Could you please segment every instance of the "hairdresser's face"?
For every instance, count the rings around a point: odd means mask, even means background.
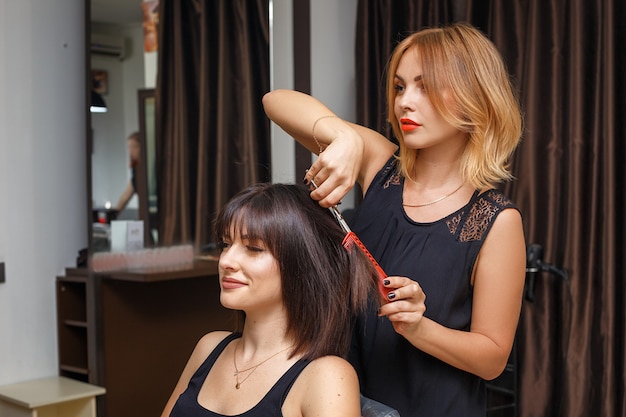
[[[399,63],[395,76],[395,83],[396,95],[394,105],[394,112],[402,130],[404,142],[409,149],[424,149],[447,143],[451,140],[464,138],[464,134],[444,119],[433,106],[424,88],[422,80],[422,70],[418,62],[416,49],[409,49],[404,54]]]
[[[140,158],[140,146],[138,140],[130,138],[127,140],[127,144],[130,158],[133,161],[138,161]]]
[[[221,291],[220,301],[224,307],[236,310],[243,310],[248,315],[267,312],[282,311],[282,301],[281,278],[278,261],[269,251],[264,242],[250,240],[245,235],[245,228],[243,228],[242,235],[235,235],[231,229],[231,236],[223,237],[223,246],[219,261],[219,272]]]

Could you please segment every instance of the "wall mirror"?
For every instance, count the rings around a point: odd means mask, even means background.
[[[203,36],[207,31],[191,32],[173,42],[193,58],[198,51],[208,56],[201,61],[210,65],[197,70],[184,59],[167,55],[173,48],[151,49],[149,30],[150,16],[158,14],[159,0],[90,0],[90,70],[93,74],[93,87],[107,101],[107,113],[91,113],[91,204],[94,210],[91,252],[106,251],[112,220],[139,220],[143,222],[144,246],[176,244],[193,241],[199,249],[211,243],[209,220],[224,201],[243,185],[269,178],[270,158],[269,124],[261,108],[261,96],[269,87],[269,54],[264,53],[268,39],[268,2],[254,3],[252,17],[246,21],[245,30],[232,24],[230,13],[222,18],[221,9],[232,7],[245,18],[249,17],[229,2],[208,2],[202,13],[196,14],[196,2],[172,2],[165,6],[170,14],[159,21],[168,30],[165,41],[169,46],[180,33],[166,17],[187,26],[186,20],[173,19],[178,15],[168,7],[190,8],[185,16],[200,17],[203,25],[221,27],[207,40]],[[156,86],[157,54],[162,54],[164,77],[158,130],[162,155],[153,153],[154,125],[154,98],[148,92]],[[139,131],[141,160],[138,165],[133,163],[126,138]],[[230,40],[239,36],[252,39],[244,54],[232,47]],[[225,115],[244,111],[251,122],[243,126],[231,122]],[[126,204],[119,204],[129,183],[136,184],[134,197]],[[204,82],[175,84],[194,75],[196,70]],[[131,8],[122,21],[110,10]],[[233,52],[224,55],[215,43]],[[155,172],[155,156],[159,159],[160,172]],[[250,83],[251,88],[240,88],[242,80]],[[216,73],[223,77],[213,86]],[[263,36],[243,36],[249,31]],[[197,94],[199,103],[190,103]],[[164,230],[157,232],[155,222]],[[161,184],[155,184],[155,178],[161,178]],[[233,69],[244,69],[241,74]]]
[[[158,245],[158,235],[156,231],[156,188],[154,166],[154,86],[156,82],[156,51],[149,49],[144,36],[145,9],[151,5],[155,7],[158,2],[145,2],[141,0],[86,0],[91,19],[87,22],[87,32],[91,37],[89,45],[91,82],[92,90],[99,94],[107,105],[106,113],[91,113],[91,190],[92,224],[91,248],[93,252],[110,250],[110,220],[144,220],[144,246]],[[140,143],[140,164],[133,170],[127,137],[137,132]],[[134,186],[136,192],[121,210],[117,206],[135,171]]]

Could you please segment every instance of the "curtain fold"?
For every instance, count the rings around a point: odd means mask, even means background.
[[[269,122],[264,113],[261,100],[264,93],[269,90],[269,2],[265,0],[206,0],[161,0],[159,6],[159,57],[156,96],[157,126],[157,165],[159,186],[159,244],[164,245],[193,243],[198,249],[213,241],[211,225],[214,215],[230,197],[244,187],[270,178]]]
[[[494,42],[502,54],[519,94],[525,119],[525,134],[511,164],[516,180],[503,186],[522,211],[527,242],[543,245],[544,262],[553,268],[552,272],[538,273],[534,288],[534,301],[524,300],[517,337],[519,401],[519,416],[626,417],[625,372],[626,296],[624,283],[625,235],[626,148],[623,115],[626,111],[626,7],[621,0],[526,0],[502,2],[484,0],[452,1],[409,1],[359,0],[356,50],[359,122],[375,128],[391,137],[385,118],[384,69],[392,47],[408,31],[458,20],[466,20],[483,30]]]

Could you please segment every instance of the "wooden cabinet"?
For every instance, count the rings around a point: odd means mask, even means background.
[[[66,275],[57,277],[56,286],[57,308],[57,321],[59,364],[59,375],[89,383],[89,365],[87,301],[87,290],[88,274],[86,269],[66,269]]]
[[[233,312],[223,308],[219,302],[219,286],[216,261],[199,261],[191,269],[180,271],[124,271],[78,277],[70,270],[66,276],[57,278],[57,300],[59,319],[59,369],[61,374],[104,387],[107,393],[98,399],[98,417],[159,416],[195,344],[202,335],[213,330],[233,330]]]

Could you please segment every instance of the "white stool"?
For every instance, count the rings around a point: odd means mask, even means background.
[[[23,382],[10,385],[0,386],[0,417],[56,417],[60,416],[67,417],[96,417],[96,410],[95,397],[106,392],[104,388],[64,377],[55,376],[47,378]]]

